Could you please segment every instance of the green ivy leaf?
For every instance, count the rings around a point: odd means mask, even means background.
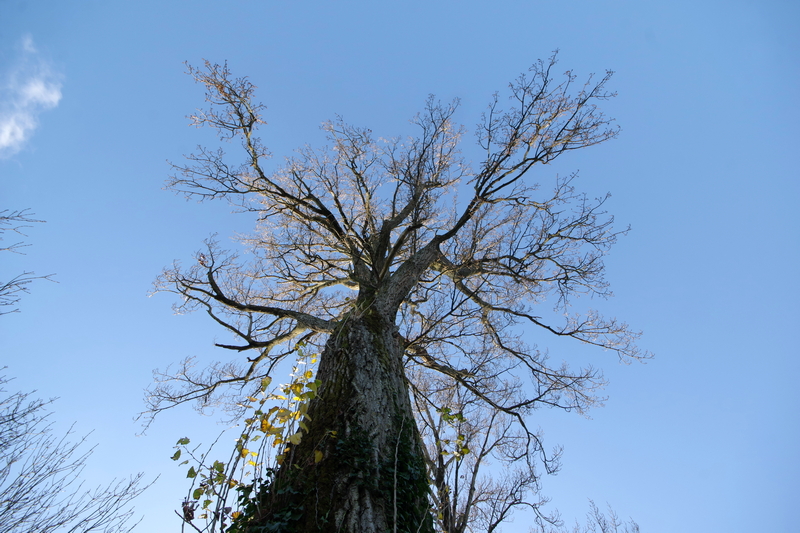
[[[302,439],[302,432],[299,431],[290,436],[288,440],[293,444],[295,445],[299,445]]]

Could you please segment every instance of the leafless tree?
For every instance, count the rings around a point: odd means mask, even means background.
[[[16,306],[20,299],[21,293],[28,292],[28,286],[34,279],[49,279],[51,276],[37,276],[32,272],[24,272],[6,281],[0,280],[0,315],[18,311],[17,309],[3,310],[5,308]],[[11,232],[24,236],[23,230],[33,223],[43,222],[33,218],[33,214],[25,209],[17,211],[0,210],[0,242],[4,233]],[[6,245],[0,245],[0,252],[6,252],[21,253],[20,249],[26,245],[21,241]]]
[[[70,442],[71,431],[61,437],[54,433],[47,408],[52,401],[33,400],[29,393],[8,393],[5,389],[10,380],[0,376],[0,531],[11,533],[84,532],[96,531],[115,532],[130,531],[134,525],[128,525],[133,513],[128,503],[146,488],[141,482],[142,474],[92,490],[84,489],[79,477],[93,449],[85,450],[85,438]]]
[[[176,372],[163,374],[149,396],[150,413],[195,400],[202,406],[224,400],[226,385],[245,386],[264,377],[301,342],[320,350],[320,395],[309,407],[311,423],[300,444],[291,449],[272,483],[265,488],[249,523],[283,531],[433,531],[446,523],[463,532],[465,520],[478,520],[490,531],[516,506],[528,503],[524,496],[539,483],[532,465],[538,456],[548,470],[556,465],[528,423],[535,408],[548,406],[581,412],[596,402],[602,376],[593,368],[576,369],[550,364],[545,353],[519,339],[521,331],[566,337],[615,352],[623,361],[650,356],[635,347],[636,335],[627,325],[593,311],[573,312],[574,296],[608,297],[602,258],[619,235],[603,209],[605,198],[590,200],[573,188],[577,176],[557,177],[549,188],[535,183],[533,173],[567,152],[596,145],[616,136],[617,128],[595,106],[612,95],[605,87],[612,73],[578,86],[571,71],[558,81],[554,80],[555,55],[510,84],[507,105],[495,94],[476,132],[480,161],[468,165],[458,147],[465,130],[453,121],[459,103],[443,104],[431,97],[414,121],[417,137],[383,140],[340,119],[324,125],[331,146],[320,150],[304,148],[282,166],[268,167],[269,153],[257,136],[264,107],[254,102],[254,86],[245,78],[233,78],[226,66],[209,64],[189,72],[206,87],[209,108],[192,116],[196,125],[216,128],[222,140],[240,142],[244,160],[233,163],[223,149],[201,148],[176,168],[170,187],[198,199],[224,198],[259,217],[258,231],[246,240],[251,255],[247,261],[210,240],[191,266],[166,269],[157,287],[181,295],[178,311],[202,310],[239,341],[217,345],[252,356],[195,370],[189,360]],[[463,426],[475,451],[456,463],[474,482],[456,493],[437,443],[441,415],[454,416],[457,404],[465,407]],[[513,491],[504,495],[490,484],[479,491],[477,468],[491,454],[532,462],[502,486]],[[430,504],[428,473],[449,495],[435,491]]]
[[[617,514],[609,507],[608,516],[600,510],[593,501],[590,500],[590,510],[587,514],[587,521],[585,525],[577,524],[569,529],[562,526],[557,527],[550,524],[546,524],[539,521],[536,528],[531,528],[531,533],[639,533],[640,529],[637,523],[632,520],[626,523],[620,520]]]
[[[133,513],[128,504],[146,488],[141,482],[142,474],[92,490],[85,490],[79,478],[92,449],[85,450],[86,437],[71,442],[72,430],[61,436],[55,434],[46,408],[52,402],[31,398],[31,394],[19,392],[9,393],[5,388],[10,380],[0,375],[0,531],[11,533],[36,533],[59,532],[81,533],[93,531],[114,532],[130,531],[134,526],[127,526]],[[0,281],[0,308],[14,306],[19,302],[22,293],[28,292],[28,286],[34,279],[50,279],[50,276],[38,276],[31,272],[24,272],[7,281]],[[9,231],[24,236],[23,230],[32,223],[42,222],[26,209],[18,211],[0,210],[0,235]],[[0,251],[20,253],[20,248],[27,246],[22,242],[16,242],[9,245],[0,247]],[[10,311],[0,311],[0,315],[18,311],[14,309]]]

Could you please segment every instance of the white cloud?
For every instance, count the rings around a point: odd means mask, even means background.
[[[38,116],[44,111],[56,107],[61,99],[61,84],[58,76],[47,62],[40,56],[30,36],[26,36],[21,39],[19,48],[21,52],[15,64],[8,71],[0,73],[0,158],[7,158],[20,151],[33,134],[38,124]]]
[[[25,35],[21,40],[21,46],[24,52],[36,53],[37,50],[30,35]]]

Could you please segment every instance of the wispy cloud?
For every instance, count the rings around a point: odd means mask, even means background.
[[[7,71],[0,72],[0,158],[8,158],[21,150],[33,134],[38,124],[38,117],[43,111],[56,107],[62,98],[59,76],[37,50],[30,36],[25,36],[20,41],[16,60]]]

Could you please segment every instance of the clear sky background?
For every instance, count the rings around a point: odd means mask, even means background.
[[[19,390],[37,389],[42,397],[61,397],[55,406],[59,428],[73,423],[99,445],[84,475],[91,486],[139,471],[160,479],[136,504],[145,517],[138,532],[178,531],[177,508],[186,491],[185,470],[169,460],[176,439],[208,440],[223,427],[187,408],[163,415],[143,437],[134,416],[144,408],[143,391],[151,382],[151,371],[195,354],[201,362],[228,356],[211,346],[222,333],[203,315],[174,316],[171,295],[148,296],[154,277],[175,259],[186,260],[215,231],[223,239],[252,227],[252,220],[221,203],[195,204],[162,189],[172,162],[211,140],[210,133],[190,128],[186,116],[202,104],[202,90],[185,75],[183,62],[227,61],[235,74],[250,76],[268,109],[263,137],[278,161],[303,143],[321,144],[320,123],[338,114],[385,137],[410,132],[408,121],[431,92],[444,100],[463,99],[458,119],[471,129],[493,94],[537,60],[560,48],[559,72],[572,68],[581,80],[592,72],[617,71],[609,86],[620,95],[602,107],[623,129],[618,140],[566,156],[536,176],[546,183],[557,172],[582,171],[578,186],[592,196],[613,193],[607,209],[633,231],[613,249],[606,266],[615,297],[596,306],[644,331],[641,345],[657,355],[647,364],[621,365],[612,354],[536,336],[532,340],[550,348],[552,358],[598,365],[610,380],[607,404],[587,417],[543,410],[538,417],[548,445],[564,445],[563,470],[543,480],[544,490],[568,523],[584,517],[590,498],[636,520],[646,533],[797,531],[796,502],[800,494],[800,351],[797,345],[800,247],[798,164],[800,111],[800,3],[788,0],[723,0],[429,1],[88,1],[0,0],[0,209],[30,208],[47,223],[30,228],[26,256],[0,255],[0,280],[25,270],[54,274],[58,283],[38,282],[23,300],[20,313],[0,317],[0,359]],[[527,531],[522,514],[505,532]]]

